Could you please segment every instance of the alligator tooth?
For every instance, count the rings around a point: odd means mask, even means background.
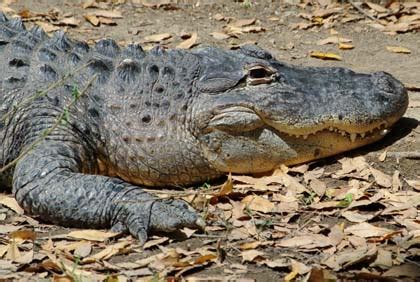
[[[366,134],[367,133],[360,133],[361,138],[364,138]]]
[[[350,137],[351,142],[355,142],[357,135],[356,133],[352,133],[351,132]]]
[[[333,127],[329,127],[329,131],[334,131],[334,128]]]
[[[308,137],[308,135],[303,135],[303,139],[306,140]]]
[[[344,136],[346,135],[346,132],[345,131],[341,131],[341,135]]]
[[[380,131],[380,135],[384,136],[385,135],[390,131],[388,129],[384,129]]]

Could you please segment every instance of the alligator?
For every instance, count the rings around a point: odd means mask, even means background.
[[[234,51],[204,46],[193,50],[170,50],[157,46],[146,52],[137,43],[122,47],[110,39],[102,39],[92,46],[84,42],[72,39],[60,30],[50,37],[38,25],[28,30],[20,19],[9,19],[0,14],[0,63],[2,67],[0,101],[0,186],[12,191],[17,201],[26,212],[48,222],[70,227],[87,228],[109,228],[113,231],[130,233],[144,243],[152,232],[172,232],[183,227],[202,228],[206,222],[185,202],[178,199],[160,199],[144,190],[148,187],[179,187],[207,181],[232,173],[241,174],[265,173],[283,165],[292,165],[330,156],[374,142],[382,138],[405,112],[408,102],[407,92],[403,85],[388,73],[378,72],[367,74],[356,73],[346,68],[293,66],[276,60],[269,52],[255,45],[246,45]]]

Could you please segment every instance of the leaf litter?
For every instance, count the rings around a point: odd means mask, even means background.
[[[168,277],[179,277],[201,268],[210,268],[215,265],[224,267],[232,273],[246,273],[249,265],[265,266],[286,272],[285,281],[311,276],[336,277],[332,272],[351,271],[402,277],[416,277],[411,264],[403,264],[419,257],[420,232],[419,225],[420,179],[404,179],[397,171],[386,173],[368,163],[364,157],[341,158],[336,170],[330,173],[308,164],[289,168],[283,167],[272,174],[260,177],[233,175],[221,186],[214,189],[187,190],[178,196],[191,202],[206,219],[207,225],[205,234],[187,228],[181,231],[188,238],[199,238],[200,244],[196,246],[176,247],[171,237],[153,237],[142,247],[132,237],[100,230],[72,230],[64,234],[50,235],[54,226],[41,224],[28,217],[10,196],[0,194],[0,262],[0,277],[31,278],[53,277],[69,281],[75,278],[98,279],[113,281],[123,281],[129,277],[149,279]],[[386,8],[367,1],[360,7],[378,21],[369,18],[348,4],[339,6],[327,0],[326,5],[308,6],[313,12],[299,15],[306,21],[292,27],[297,29],[330,28],[339,22],[360,21],[391,34],[420,29],[420,5],[396,2]],[[60,11],[52,10],[44,14],[22,9],[19,13],[24,20],[39,23],[50,33],[62,27],[75,28],[84,19],[95,27],[105,24],[116,24],[124,15],[101,1],[86,1],[83,7],[87,12],[82,15],[66,15]],[[267,30],[257,18],[236,19],[217,14],[212,19],[225,23],[222,29],[211,34],[217,40],[235,39],[246,33],[263,32]],[[333,44],[343,50],[353,48],[352,40],[332,32],[330,37],[318,41],[318,45]],[[197,44],[198,34],[192,33],[178,40],[178,48],[190,49]],[[164,43],[175,36],[168,33],[157,33],[143,37],[146,42]],[[143,7],[153,9],[176,6],[170,1],[143,1]],[[312,52],[311,56],[326,59],[342,59],[339,55],[329,52]],[[402,46],[387,46],[389,52],[410,53]],[[121,262],[120,257],[131,255],[144,257]],[[177,197],[176,193],[172,193],[161,197]],[[234,265],[226,257],[237,258]],[[380,157],[385,161],[386,155]]]

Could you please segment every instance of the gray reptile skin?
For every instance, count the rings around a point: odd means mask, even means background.
[[[141,186],[171,186],[190,185],[219,177],[229,172],[238,173],[266,172],[284,164],[294,164],[335,154],[379,140],[406,110],[408,98],[403,85],[387,73],[359,74],[343,68],[308,68],[292,66],[277,61],[267,52],[255,46],[245,46],[236,52],[213,48],[204,48],[191,51],[175,50],[167,51],[159,47],[145,53],[138,44],[122,48],[110,39],[100,40],[94,47],[69,39],[62,31],[49,38],[38,26],[27,32],[21,21],[0,15],[0,62],[1,66],[0,119],[0,167],[8,167],[0,176],[0,185],[4,188],[11,187],[18,202],[28,213],[40,216],[43,220],[67,226],[90,228],[111,228],[116,231],[129,232],[145,243],[150,232],[161,231],[169,232],[182,227],[202,227],[205,223],[187,204],[179,200],[159,200],[142,190]]]

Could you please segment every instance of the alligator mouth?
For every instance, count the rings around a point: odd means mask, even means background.
[[[378,136],[384,136],[389,132],[392,125],[401,118],[405,110],[401,111],[380,121],[372,121],[364,123],[352,123],[348,121],[335,121],[331,120],[323,121],[317,124],[303,126],[295,125],[289,125],[265,118],[250,108],[240,106],[236,106],[223,109],[217,114],[213,118],[210,123],[211,127],[217,128],[231,133],[235,131],[244,132],[268,126],[273,130],[282,135],[286,135],[290,137],[306,140],[309,138],[333,133],[337,136],[346,137],[352,142]]]

